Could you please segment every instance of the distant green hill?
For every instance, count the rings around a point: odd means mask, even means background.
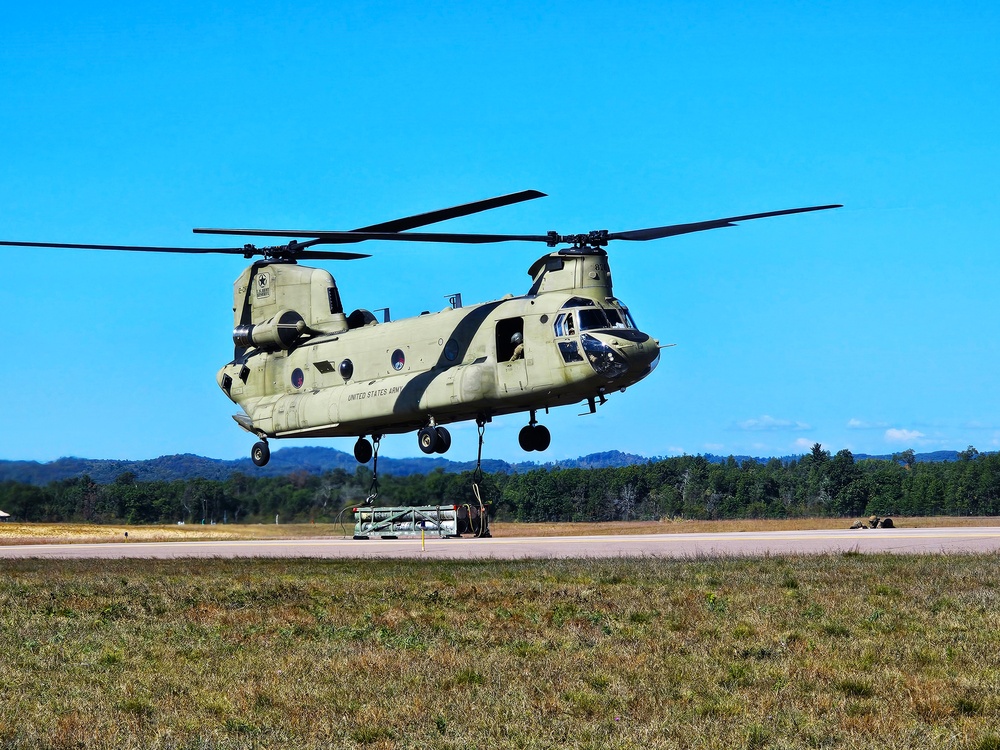
[[[352,454],[327,447],[298,447],[275,450],[267,467],[258,468],[247,458],[229,461],[184,454],[135,461],[75,458],[71,457],[45,462],[0,460],[0,481],[13,481],[40,486],[56,481],[88,475],[99,484],[110,484],[120,475],[131,472],[138,481],[167,481],[197,478],[223,480],[237,472],[255,476],[284,476],[296,472],[319,475],[339,468],[352,473],[359,467]],[[657,461],[660,457],[648,457],[611,450],[577,458],[547,463],[523,462],[513,464],[495,459],[484,460],[482,467],[485,472],[523,473],[537,468],[613,468]],[[383,475],[406,476],[429,473],[438,469],[452,474],[473,470],[476,464],[472,461],[458,462],[442,458],[415,457],[398,459],[383,457],[379,460],[379,470]],[[954,450],[915,455],[918,462],[955,461],[958,455]],[[740,465],[747,460],[766,463],[770,458],[733,456]],[[708,454],[703,457],[711,463],[725,463],[729,457]],[[891,455],[873,456],[858,454],[854,459],[875,458],[890,459]],[[784,464],[801,456],[785,456],[780,458]]]
[[[13,481],[40,486],[56,481],[88,475],[99,484],[110,484],[120,475],[131,472],[138,481],[167,481],[197,478],[223,480],[237,472],[255,476],[284,476],[296,472],[319,474],[338,469],[353,473],[358,466],[352,454],[327,447],[282,448],[273,452],[269,464],[259,469],[247,458],[227,461],[188,454],[165,456],[153,459],[131,461],[67,457],[50,462],[0,460],[0,481]],[[608,451],[570,460],[546,464],[527,462],[515,464],[493,459],[484,460],[482,466],[485,472],[519,473],[544,466],[567,468],[609,468],[648,462],[649,458],[617,451]],[[474,470],[475,462],[457,462],[442,458],[410,458],[396,459],[382,456],[379,461],[380,472],[387,475],[404,476],[429,473],[437,469],[452,473]]]

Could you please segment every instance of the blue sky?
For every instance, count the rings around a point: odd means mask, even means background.
[[[345,229],[522,189],[541,189],[551,197],[439,225],[457,231],[519,232],[621,230],[823,203],[844,203],[838,211],[763,220],[700,234],[610,248],[617,290],[644,330],[671,344],[655,374],[590,417],[569,406],[545,417],[554,439],[543,460],[618,449],[649,455],[700,453],[779,455],[802,452],[814,443],[866,453],[1000,447],[998,316],[1000,169],[1000,9],[993,3],[298,3],[61,3],[44,1],[6,8],[0,31],[0,239],[129,244],[205,244],[189,232],[195,225]],[[2,249],[6,282],[2,388],[5,399],[0,458],[50,460],[64,455],[134,459],[188,452],[224,458],[246,455],[253,440],[230,420],[233,407],[214,384],[215,371],[231,357],[231,284],[244,266],[240,258]],[[395,318],[445,306],[444,296],[460,291],[467,304],[525,291],[538,246],[438,247],[380,244],[368,260],[330,264],[347,307],[391,308]],[[520,460],[516,437],[522,417],[506,417],[489,426],[485,453]],[[451,459],[475,458],[474,427],[454,428]],[[416,455],[412,435],[386,438],[382,455]],[[350,451],[350,439],[317,442]]]

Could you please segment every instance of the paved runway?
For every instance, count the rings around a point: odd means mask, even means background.
[[[472,538],[452,539],[427,538],[424,550],[419,539],[385,540],[320,539],[271,541],[123,543],[0,546],[0,558],[107,559],[136,558],[159,559],[184,558],[236,558],[241,557],[374,559],[379,558],[470,559],[662,557],[694,558],[700,557],[835,553],[854,551],[864,553],[984,553],[1000,551],[1000,527],[941,528],[773,532],[691,533],[640,535],[476,539]]]

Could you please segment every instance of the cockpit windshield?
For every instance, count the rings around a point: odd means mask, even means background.
[[[590,308],[588,309],[581,309],[578,311],[579,319],[579,326],[581,331],[606,328],[610,327],[607,317],[602,309],[598,308]]]
[[[554,326],[556,336],[571,336],[581,331],[618,328],[637,328],[626,307],[602,309],[588,301],[589,306],[567,311],[557,316]]]

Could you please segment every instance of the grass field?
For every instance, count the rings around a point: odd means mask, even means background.
[[[1000,748],[1000,556],[870,556],[851,553],[836,556],[684,561],[652,560],[486,562],[198,561],[21,561],[0,563],[0,747],[5,748],[619,748]]]
[[[161,542],[166,541],[216,541],[266,539],[337,538],[353,534],[353,525],[329,524],[172,525],[146,526],[77,524],[14,523],[0,523],[0,545],[52,543],[92,543],[125,541],[127,531],[129,541]],[[587,535],[776,531],[794,531],[812,529],[846,529],[853,520],[840,518],[807,518],[803,519],[753,519],[718,521],[675,520],[597,523],[521,523],[498,521],[491,523],[491,532],[498,537],[521,537]],[[895,519],[896,525],[906,528],[918,528],[956,526],[997,526],[1000,522],[996,517],[920,517]]]

